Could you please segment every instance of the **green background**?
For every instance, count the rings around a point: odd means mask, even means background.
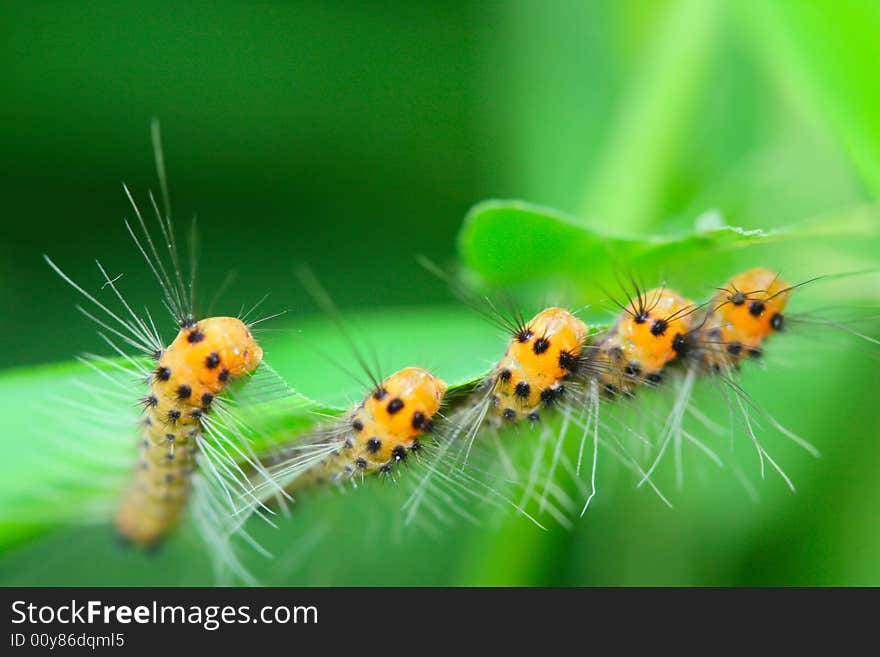
[[[519,198],[560,209],[606,231],[636,234],[687,228],[707,210],[719,210],[732,225],[769,229],[872,202],[880,195],[880,8],[874,2],[667,2],[392,2],[218,3],[207,9],[154,3],[78,7],[72,3],[4,3],[0,14],[0,52],[6,89],[0,108],[3,226],[0,242],[0,355],[9,369],[63,361],[82,351],[105,351],[89,322],[74,311],[75,296],[41,261],[46,252],[88,290],[101,285],[94,258],[118,274],[132,305],[156,307],[155,285],[135,257],[120,220],[130,214],[120,185],[125,180],[142,200],[154,182],[148,121],[160,117],[177,219],[199,214],[203,297],[209,300],[230,268],[239,273],[215,310],[233,314],[271,292],[264,311],[291,310],[266,333],[267,357],[296,387],[332,404],[359,396],[359,386],[313,353],[322,349],[346,358],[344,341],[332,337],[293,274],[299,262],[309,264],[388,369],[418,361],[451,380],[485,366],[504,345],[493,329],[456,305],[445,285],[414,263],[419,253],[445,264],[454,262],[457,234],[467,209],[485,197]],[[815,461],[768,429],[767,445],[799,486],[793,496],[776,476],[760,482],[754,453],[742,435],[722,472],[693,462],[671,511],[624,473],[600,466],[600,496],[575,529],[540,531],[519,517],[429,531],[401,527],[399,490],[381,484],[349,495],[317,495],[277,531],[255,525],[254,531],[278,560],[247,559],[265,584],[536,584],[880,584],[880,550],[877,352],[831,335],[778,338],[778,357],[744,372],[744,385],[773,415],[817,444],[824,456]],[[12,542],[0,554],[2,584],[211,584],[209,563],[185,532],[153,557],[119,550],[105,525],[54,527]],[[694,272],[672,261],[641,276],[693,281],[718,276],[684,291],[702,298],[738,266],[782,267],[791,280],[876,265],[876,245],[843,239],[748,251]],[[50,397],[22,400],[10,394],[2,402],[5,491],[28,492],[41,482],[16,474],[18,464],[34,456],[21,429],[35,405],[53,413]],[[756,503],[730,473],[738,466],[755,486]],[[706,410],[727,423],[727,409],[707,396]]]

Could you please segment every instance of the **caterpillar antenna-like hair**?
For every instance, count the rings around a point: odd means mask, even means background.
[[[506,313],[501,311],[495,303],[487,296],[480,296],[464,287],[464,285],[424,255],[418,254],[416,258],[417,263],[427,271],[447,284],[455,297],[494,326],[508,335],[518,335],[525,327],[526,322],[520,311],[510,310]]]
[[[324,312],[333,320],[359,365],[372,384],[375,391],[381,388],[382,378],[378,371],[374,371],[349,331],[339,310],[326,290],[321,284],[310,267],[304,263],[299,263],[294,271],[306,291]]]

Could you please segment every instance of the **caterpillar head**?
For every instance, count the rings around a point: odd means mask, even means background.
[[[228,380],[254,371],[262,360],[262,350],[245,324],[240,319],[229,317],[214,317],[201,320],[190,326],[183,328],[161,358],[174,374],[176,379],[199,384],[208,392],[215,393],[223,388]]]
[[[508,349],[507,356],[515,362],[520,370],[528,373],[532,385],[555,381],[562,378],[572,370],[582,350],[587,333],[587,325],[563,308],[552,307],[541,311],[520,330],[513,338]]]
[[[554,306],[540,312],[514,334],[503,357],[497,365],[491,379],[493,392],[492,398],[493,414],[509,422],[519,421],[525,417],[536,418],[536,410],[542,405],[558,401],[563,389],[561,380],[569,374],[577,370],[587,333],[587,326],[568,311]]]
[[[781,279],[771,271],[763,268],[754,268],[733,277],[726,283],[713,302],[713,316],[711,323],[722,331],[721,339],[724,344],[757,349],[766,337],[783,327],[783,312],[788,300],[790,285]]]
[[[635,386],[643,382],[658,384],[662,379],[665,366],[685,352],[688,344],[687,339],[693,326],[695,305],[674,291],[663,287],[641,293],[627,305],[615,324],[601,339],[593,363],[606,392],[610,394],[622,393],[630,394]]]
[[[406,450],[412,448],[417,437],[430,429],[433,418],[439,409],[447,387],[446,382],[434,376],[424,369],[416,367],[407,367],[386,378],[377,389],[370,394],[354,415],[353,425],[357,442],[366,454],[365,461],[377,465],[405,458]]]
[[[673,290],[664,287],[652,289],[642,294],[638,300],[631,301],[626,312],[618,324],[620,342],[626,367],[648,378],[659,375],[665,365],[677,357],[677,344],[692,329],[694,304]]]

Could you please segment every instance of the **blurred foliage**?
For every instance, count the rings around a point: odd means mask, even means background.
[[[132,271],[132,251],[119,221],[128,212],[118,183],[124,179],[140,194],[152,184],[147,127],[150,116],[161,117],[177,217],[199,211],[206,299],[232,267],[241,273],[216,310],[233,313],[271,291],[270,304],[295,310],[265,335],[267,360],[304,394],[334,405],[358,397],[361,387],[316,354],[346,358],[345,345],[327,331],[325,320],[304,320],[305,297],[292,276],[294,263],[307,259],[348,315],[371,307],[360,329],[392,367],[419,361],[453,380],[485,369],[504,339],[467,311],[434,306],[450,303],[444,284],[414,265],[418,252],[446,263],[466,209],[480,198],[520,198],[568,213],[572,230],[633,238],[690,231],[700,216],[770,233],[806,221],[855,221],[876,230],[880,172],[878,121],[880,8],[873,2],[724,2],[709,0],[476,3],[434,3],[280,3],[259,8],[230,2],[206,8],[158,3],[81,8],[66,4],[4,3],[0,32],[9,95],[0,108],[0,143],[10,170],[1,183],[8,215],[0,247],[1,349],[7,366],[66,360],[75,352],[101,349],[92,327],[71,310],[72,293],[45,268],[38,254],[47,252],[90,290],[100,283],[88,261],[97,254],[112,272]],[[740,436],[723,472],[689,457],[685,485],[670,510],[611,465],[600,464],[599,496],[576,529],[540,531],[520,517],[431,532],[401,526],[401,491],[380,484],[347,496],[315,494],[277,531],[255,525],[254,532],[278,560],[248,559],[257,576],[266,584],[880,584],[880,536],[875,517],[880,457],[875,353],[825,334],[776,339],[765,369],[747,368],[742,385],[780,420],[817,444],[823,455],[817,462],[776,436],[767,445],[799,486],[795,496],[776,478],[759,481],[754,453]],[[64,527],[40,536],[25,526],[0,557],[0,584],[210,584],[210,568],[185,531],[152,557],[118,549],[105,525]],[[54,459],[30,435],[48,429],[59,445],[70,432],[53,396],[66,394],[71,381],[56,367],[12,372],[3,377],[4,500],[13,500],[48,481],[32,473],[76,464]],[[780,268],[792,279],[876,266],[876,240],[815,233],[808,240],[720,251],[707,249],[698,270],[685,258],[639,264],[641,277],[696,280],[757,264]],[[485,278],[504,251],[547,267],[547,252],[527,250],[503,222],[491,231],[496,255],[461,242],[463,260]],[[123,288],[139,308],[156,294],[152,280],[129,274]],[[706,389],[704,411],[726,422],[725,405]],[[738,467],[756,485],[757,505],[733,476]],[[576,264],[558,257],[553,274],[570,281]],[[574,296],[593,265],[585,261],[572,286]]]

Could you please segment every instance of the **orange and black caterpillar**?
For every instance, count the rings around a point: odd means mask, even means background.
[[[637,288],[636,294],[626,305],[620,304],[621,313],[611,328],[600,335],[589,351],[589,372],[595,375],[604,393],[610,396],[620,393],[631,394],[637,385],[655,385],[661,382],[666,366],[677,359],[684,350],[685,339],[693,326],[693,317],[696,306],[675,291],[664,286],[643,292]]]
[[[525,420],[532,424],[539,423],[542,410],[561,405],[568,409],[579,394],[569,391],[569,385],[576,386],[575,377],[585,365],[583,352],[589,331],[587,325],[568,310],[552,306],[541,311],[529,320],[511,320],[496,314],[490,318],[510,334],[504,353],[492,370],[468,397],[453,410],[437,431],[438,443],[426,446],[426,469],[415,486],[406,504],[408,522],[414,518],[423,504],[433,508],[434,515],[440,520],[451,511],[471,519],[470,507],[477,502],[512,507],[538,525],[543,526],[522,507],[535,493],[529,483],[515,494],[523,498],[518,502],[503,490],[513,483],[506,477],[472,464],[472,449],[480,432],[515,425]],[[557,510],[559,505],[570,506],[572,501],[559,490],[553,490],[554,502],[547,502],[547,490],[542,500],[558,520],[565,522],[564,515]],[[431,489],[446,499],[446,508],[439,508],[431,499]],[[486,475],[495,483],[487,484]]]
[[[108,320],[83,312],[103,328],[157,363],[151,371],[147,371],[142,362],[131,358],[103,332],[102,337],[121,355],[125,356],[126,367],[135,375],[147,381],[149,392],[140,400],[145,414],[139,423],[140,451],[133,482],[120,505],[115,522],[120,537],[127,542],[144,547],[154,546],[163,540],[177,524],[189,498],[206,417],[219,396],[235,378],[254,372],[262,359],[262,351],[244,321],[230,317],[215,317],[196,321],[175,289],[169,292],[160,274],[160,278],[167,295],[166,300],[181,328],[175,340],[165,349],[153,325],[135,315],[120,293],[114,280],[99,266],[105,281],[129,314],[131,319],[122,318],[73,281],[47,257],[48,264],[65,280],[94,304]]]
[[[686,353],[689,359],[707,370],[718,372],[736,368],[746,356],[756,358],[762,355],[763,343],[768,337],[784,329],[784,313],[790,293],[794,288],[770,270],[762,268],[753,268],[734,276],[723,285],[709,303],[705,316],[686,333],[682,351]]]
[[[565,309],[553,307],[540,312],[528,322],[517,328],[510,340],[504,354],[487,381],[489,390],[492,418],[511,423],[524,419],[537,420],[540,409],[556,404],[565,393],[564,379],[578,369],[588,330],[583,322]]]
[[[265,457],[262,462],[281,487],[292,493],[323,483],[343,484],[372,474],[391,474],[395,466],[420,449],[419,438],[430,431],[442,403],[448,384],[422,368],[407,367],[382,380],[364,399],[360,404],[337,420],[309,435],[298,437],[295,445],[281,449]]]
[[[116,529],[123,540],[145,548],[159,544],[177,525],[191,495],[197,466],[202,460],[210,465],[209,479],[230,499],[229,485],[244,490],[246,479],[236,461],[250,461],[246,447],[225,436],[219,425],[209,423],[209,411],[226,418],[231,417],[218,398],[234,379],[253,373],[262,360],[262,350],[250,332],[253,325],[232,317],[214,317],[197,320],[194,311],[194,261],[190,261],[190,281],[184,282],[172,220],[158,125],[153,123],[153,142],[164,207],[161,211],[151,193],[150,199],[167,253],[162,256],[140,210],[126,186],[125,191],[137,221],[125,224],[131,238],[159,284],[164,302],[180,331],[169,346],[161,340],[152,316],[136,314],[106,270],[98,263],[104,287],[109,289],[120,310],[114,310],[81,287],[47,257],[48,265],[90,302],[96,313],[80,308],[83,313],[98,324],[101,336],[123,360],[117,364],[99,356],[84,359],[98,372],[109,365],[147,383],[149,390],[140,402],[144,412],[137,428],[140,450],[133,481],[124,495],[115,517]],[[131,357],[122,346],[132,347],[142,358]]]
[[[202,320],[182,328],[173,342],[158,355],[158,364],[150,376],[149,393],[143,400],[145,411],[140,430],[142,440],[133,483],[124,497],[114,520],[121,538],[141,546],[152,546],[162,540],[179,521],[191,492],[193,474],[196,467],[197,444],[202,435],[204,417],[210,410],[215,397],[225,389],[231,379],[253,372],[262,360],[262,350],[247,327],[239,318],[215,317]]]

